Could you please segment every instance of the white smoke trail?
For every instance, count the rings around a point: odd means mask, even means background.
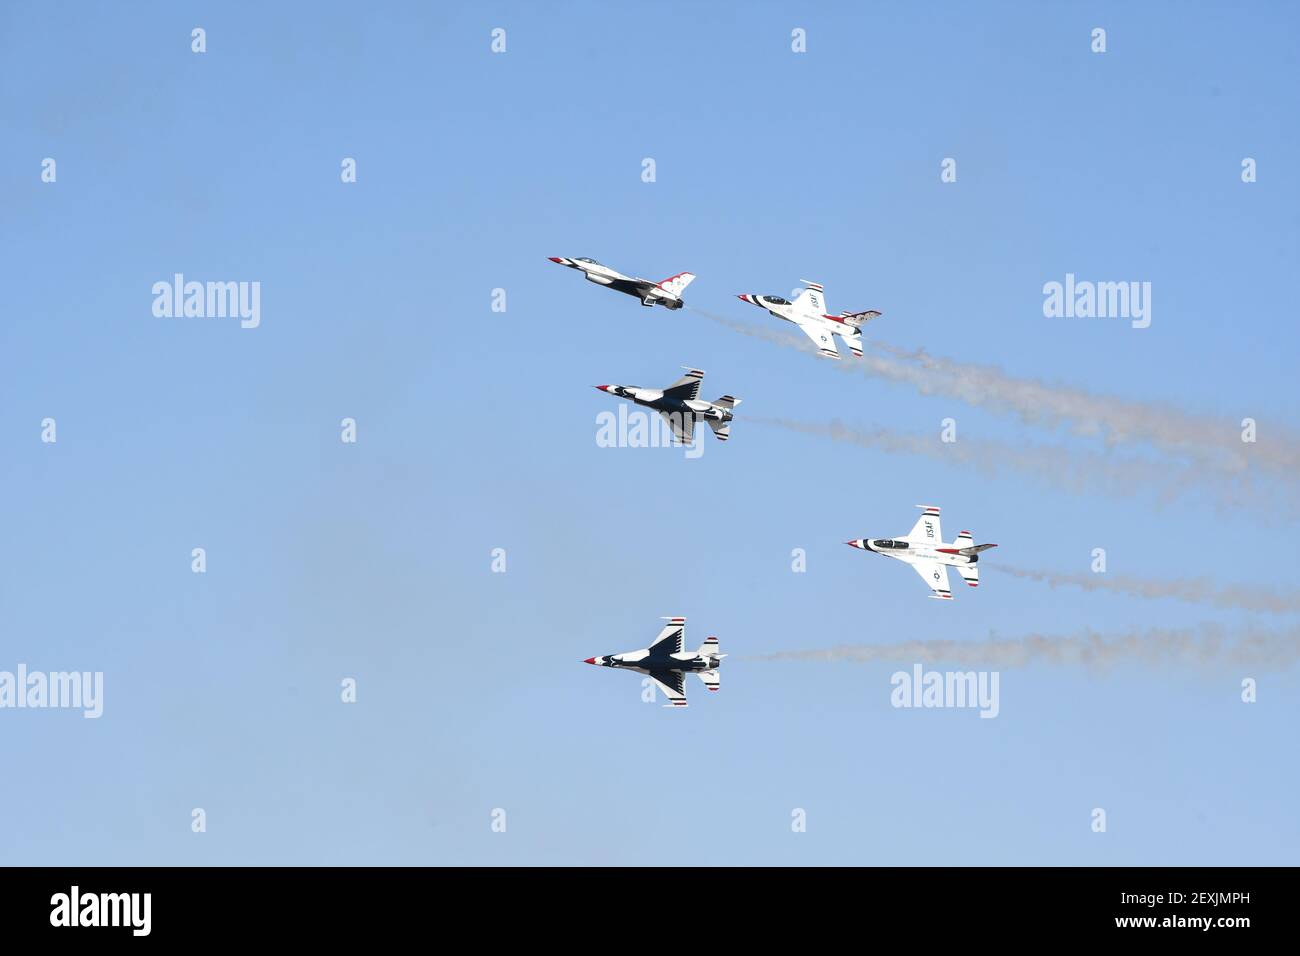
[[[1014,415],[1027,424],[1050,427],[1065,425],[1076,435],[1103,438],[1110,446],[1147,443],[1167,453],[1192,459],[1201,468],[1211,467],[1229,475],[1241,475],[1252,464],[1292,477],[1300,468],[1300,435],[1274,430],[1271,439],[1250,444],[1242,443],[1238,422],[1192,416],[1166,405],[1095,394],[1079,388],[1012,377],[996,367],[961,363],[933,356],[923,350],[906,350],[873,340],[864,358],[830,364],[841,371],[867,374],[910,385],[923,394],[946,395],[974,406]],[[818,350],[806,339],[692,308],[693,312],[740,333],[814,355]],[[891,354],[897,361],[872,352]]]
[[[1208,475],[1195,468],[1101,453],[1079,451],[1058,447],[969,439],[944,444],[936,436],[905,433],[883,427],[867,428],[852,427],[833,419],[823,424],[773,417],[747,416],[746,423],[776,427],[892,453],[903,453],[956,463],[995,479],[1007,472],[1021,472],[1054,488],[1076,494],[1099,493],[1114,497],[1130,497],[1139,490],[1151,492],[1162,505],[1181,498],[1207,494],[1216,505],[1226,508],[1264,508],[1266,504],[1247,476]],[[1266,505],[1273,509],[1294,509],[1294,504],[1275,496]]]
[[[820,650],[784,651],[741,658],[749,661],[898,662],[947,663],[962,666],[1020,667],[1039,663],[1104,670],[1129,662],[1149,665],[1202,666],[1226,665],[1286,669],[1300,660],[1300,629],[1230,633],[1220,626],[1208,624],[1192,629],[1154,628],[1107,636],[1088,630],[1070,636],[1031,634],[1014,638],[991,638],[985,641],[915,640],[879,645],[842,645]]]
[[[1105,591],[1152,599],[1171,598],[1192,603],[1259,612],[1278,613],[1300,611],[1300,591],[1286,593],[1240,585],[1219,586],[1205,578],[1156,580],[1116,574],[1064,573],[1031,570],[995,564],[993,570],[997,573],[1005,573],[1014,577],[1045,583],[1051,587],[1070,586],[1089,591]]]

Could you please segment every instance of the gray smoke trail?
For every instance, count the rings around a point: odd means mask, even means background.
[[[1250,445],[1243,443],[1238,422],[1192,416],[1165,404],[1129,400],[1089,392],[1080,388],[1012,377],[995,366],[967,364],[933,356],[923,350],[904,350],[880,341],[870,345],[936,377],[938,391],[974,405],[1012,414],[1027,424],[1053,427],[1062,424],[1080,436],[1101,437],[1110,445],[1146,442],[1170,454],[1183,455],[1231,473],[1243,472],[1251,462],[1291,474],[1300,466],[1300,438],[1290,433],[1279,434],[1276,440]]]
[[[1165,463],[1055,447],[967,439],[945,444],[935,436],[910,434],[884,428],[855,428],[834,420],[822,424],[779,418],[747,416],[746,423],[771,426],[892,453],[902,453],[962,464],[994,479],[1007,472],[1022,472],[1054,488],[1077,494],[1098,493],[1116,497],[1131,497],[1138,489],[1153,492],[1160,503],[1167,504],[1181,497],[1209,493],[1219,507],[1260,508],[1265,506],[1257,489],[1251,488],[1248,476],[1209,475],[1190,467],[1172,467]],[[1275,496],[1266,505],[1272,508],[1294,510],[1294,504]]]
[[[1020,667],[1039,663],[1104,670],[1128,662],[1152,665],[1228,665],[1286,669],[1300,660],[1300,629],[1273,631],[1250,631],[1231,635],[1221,626],[1208,624],[1192,629],[1155,628],[1107,636],[1088,630],[1067,636],[1032,634],[1015,638],[991,638],[984,641],[916,640],[880,645],[843,645],[821,650],[786,651],[741,658],[750,661],[897,662],[947,663],[962,666]]]
[[[906,350],[873,340],[864,359],[833,364],[843,372],[868,374],[911,386],[921,393],[953,397],[974,406],[1014,415],[1027,424],[1050,427],[1065,425],[1076,435],[1103,438],[1110,446],[1146,442],[1165,452],[1190,458],[1201,467],[1211,467],[1230,475],[1242,475],[1251,463],[1292,476],[1300,467],[1300,437],[1290,432],[1278,433],[1273,440],[1248,445],[1240,441],[1240,427],[1232,421],[1194,417],[1166,405],[1097,395],[1078,388],[1012,377],[996,367],[959,363],[933,356],[923,350]],[[694,308],[695,313],[743,334],[815,355],[817,351],[810,341]],[[893,355],[899,362],[871,352]]]
[[[760,326],[737,320],[691,306],[685,306],[688,310],[694,313],[741,334],[777,345],[802,351],[812,355],[817,355],[819,351],[806,336],[800,333],[797,337],[786,333],[778,327]]]
[[[1207,579],[1174,579],[1158,580],[1111,574],[1062,573],[1031,570],[997,564],[994,569],[998,573],[1006,573],[1014,577],[1046,583],[1051,587],[1072,586],[1088,591],[1107,591],[1151,599],[1172,598],[1183,601],[1258,612],[1281,613],[1300,611],[1300,592],[1282,593],[1266,589],[1235,585],[1220,587]]]

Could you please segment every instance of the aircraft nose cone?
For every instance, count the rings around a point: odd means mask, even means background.
[[[548,257],[550,262],[551,261],[558,264],[563,264],[563,260],[558,257]]]
[[[597,385],[593,387],[602,391],[608,391],[610,387],[609,385]]]
[[[593,657],[584,660],[584,663],[593,665],[596,664],[596,659]]]
[[[863,546],[863,542],[860,540],[852,540],[844,543],[850,546],[861,549]]]
[[[743,301],[748,302],[750,301],[750,296],[747,294],[738,294],[737,298]]]

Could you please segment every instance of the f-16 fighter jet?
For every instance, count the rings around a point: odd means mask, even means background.
[[[924,512],[909,533],[903,539],[862,539],[845,542],[850,546],[899,559],[910,564],[932,591],[931,598],[948,600],[952,597],[948,582],[947,567],[953,566],[971,588],[979,585],[979,553],[998,546],[994,544],[975,545],[970,531],[962,531],[953,544],[942,543],[939,507],[918,505]]]
[[[793,303],[779,296],[750,294],[737,295],[741,300],[763,308],[776,317],[795,323],[805,332],[818,348],[821,355],[837,359],[841,357],[834,336],[841,336],[855,357],[862,357],[863,351],[860,328],[868,321],[881,315],[879,311],[867,311],[855,313],[843,312],[836,316],[825,313],[823,285],[802,279],[806,286]]]
[[[584,663],[601,666],[629,670],[650,676],[670,701],[666,706],[686,707],[685,678],[687,673],[695,673],[710,691],[718,691],[721,680],[717,669],[725,655],[719,652],[719,642],[715,636],[706,637],[699,649],[693,652],[683,652],[685,617],[663,618],[668,622],[648,648],[614,655],[588,658]]]
[[[704,371],[688,368],[684,376],[666,388],[656,389],[619,385],[597,385],[595,388],[658,411],[672,429],[675,440],[688,445],[693,441],[696,419],[706,421],[719,441],[728,441],[733,409],[742,401],[730,395],[724,395],[712,402],[697,399]]]
[[[639,298],[643,306],[650,307],[659,304],[672,310],[681,309],[684,303],[681,296],[687,286],[697,277],[689,272],[680,273],[658,282],[626,276],[590,258],[582,257],[574,259],[559,257],[549,257],[551,261],[583,272],[587,280]]]

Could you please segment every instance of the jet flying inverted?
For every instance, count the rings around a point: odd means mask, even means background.
[[[658,304],[672,310],[681,309],[684,303],[681,297],[684,290],[696,277],[693,273],[683,272],[658,282],[624,275],[590,258],[584,257],[575,258],[549,257],[551,261],[583,272],[587,280],[639,298],[643,306],[650,307]]]
[[[650,676],[670,701],[666,706],[686,707],[685,678],[687,673],[695,673],[710,691],[718,691],[720,684],[718,668],[725,654],[720,653],[718,639],[713,636],[706,637],[699,649],[694,652],[683,652],[685,617],[672,617],[662,619],[668,622],[648,648],[612,655],[588,658],[585,663],[600,666],[629,670]]]
[[[693,441],[695,424],[698,419],[707,422],[719,441],[728,441],[733,408],[740,404],[741,400],[730,395],[724,395],[712,402],[700,400],[698,396],[704,371],[686,368],[686,375],[662,390],[622,385],[597,385],[595,388],[658,411],[672,430],[675,439],[685,445]]]
[[[862,357],[863,351],[860,328],[868,321],[881,315],[878,311],[867,311],[855,313],[843,312],[836,316],[825,313],[823,286],[805,279],[801,281],[807,286],[793,302],[773,295],[739,294],[741,300],[765,309],[774,316],[792,322],[805,332],[818,348],[821,355],[837,359],[842,357],[833,336],[840,335],[855,357]]]
[[[910,564],[932,591],[931,598],[948,600],[952,597],[948,582],[947,567],[954,567],[971,588],[979,585],[979,553],[998,546],[994,544],[975,544],[970,531],[962,531],[953,544],[942,543],[939,507],[918,505],[924,512],[909,533],[903,539],[859,539],[846,542],[849,546],[895,558]]]

